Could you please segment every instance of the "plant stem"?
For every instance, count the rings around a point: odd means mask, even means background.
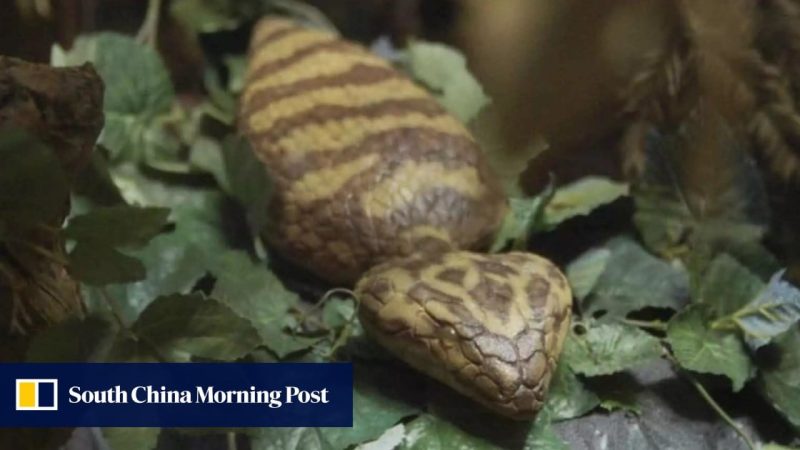
[[[163,356],[155,345],[149,340],[135,334],[131,328],[125,325],[124,321],[117,302],[110,296],[105,287],[100,287],[98,289],[104,301],[111,311],[120,329],[127,333],[130,337],[132,339],[139,343],[145,344],[149,353],[153,356],[155,360],[161,363],[165,363],[169,360]]]
[[[227,435],[227,446],[228,450],[237,450],[236,432],[228,432]]]
[[[122,318],[122,315],[117,304],[111,297],[105,287],[100,287],[96,289],[100,292],[102,298],[106,304],[109,308],[117,323],[122,330],[127,330],[128,328],[125,324]]]
[[[543,191],[538,197],[540,199],[538,204],[523,220],[521,225],[524,227],[521,234],[515,238],[512,244],[512,250],[521,251],[527,250],[530,237],[538,231],[540,231],[544,218],[546,209],[555,196],[556,192],[555,184],[556,180],[554,175],[550,172],[550,179],[548,184]]]
[[[337,337],[332,346],[330,351],[326,357],[327,360],[332,360],[338,350],[345,345],[351,334],[356,320],[357,320],[359,311],[361,304],[360,299],[354,295],[351,296],[355,302],[355,306],[351,316],[339,335]]]
[[[657,331],[667,331],[667,324],[663,322],[657,320],[653,321],[643,321],[631,319],[620,319],[620,322],[626,324],[641,328],[654,330]]]
[[[755,444],[745,432],[727,413],[713,398],[698,379],[687,370],[683,369],[677,359],[669,351],[665,351],[665,358],[672,364],[675,371],[683,375],[695,388],[701,396],[722,419],[743,439],[750,450],[755,450],[758,448]],[[662,346],[664,344],[662,339]]]
[[[693,376],[686,371],[682,371],[687,378],[703,398],[726,423],[733,428],[736,433],[743,439],[748,447],[752,450],[756,450],[756,445],[745,432],[722,408],[711,396],[702,384]]]
[[[318,310],[331,298],[336,294],[343,294],[351,297],[355,297],[354,293],[350,290],[345,288],[335,288],[328,291],[310,308],[304,312],[300,317],[296,328],[299,329],[309,318],[312,314]],[[291,330],[294,332],[297,330]]]
[[[137,38],[140,42],[148,44],[153,47],[157,46],[158,31],[162,0],[148,0],[148,5],[145,19],[138,33]]]
[[[780,304],[774,303],[766,303],[753,306],[747,306],[727,316],[715,320],[711,323],[710,328],[715,330],[732,331],[741,330],[746,333],[747,331],[744,327],[742,321],[749,316],[761,316],[773,322],[780,320],[770,311],[780,308]]]

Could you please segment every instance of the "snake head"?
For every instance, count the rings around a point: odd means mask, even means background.
[[[498,413],[517,419],[533,419],[543,404],[570,322],[572,294],[565,277],[550,261],[529,253],[489,255],[466,252],[451,252],[436,257],[412,257],[389,261],[368,272],[356,286],[356,294],[361,301],[360,318],[367,332],[402,360]]]

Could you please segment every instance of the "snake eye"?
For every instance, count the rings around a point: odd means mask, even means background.
[[[440,328],[438,334],[440,339],[449,341],[453,341],[458,339],[458,335],[455,329],[451,326],[444,326]]]

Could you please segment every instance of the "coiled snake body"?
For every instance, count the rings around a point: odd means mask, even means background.
[[[289,259],[332,283],[355,284],[355,292],[361,302],[360,319],[368,333],[402,360],[505,416],[522,419],[534,417],[541,407],[569,325],[571,293],[564,275],[548,260],[529,253],[491,254],[472,253],[487,248],[507,212],[507,199],[469,131],[442,108],[436,100],[385,61],[360,46],[324,32],[307,29],[285,19],[265,18],[256,26],[251,43],[246,84],[240,104],[240,126],[274,182],[274,192],[269,204],[270,222],[264,234],[271,246]]]

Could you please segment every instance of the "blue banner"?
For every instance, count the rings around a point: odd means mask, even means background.
[[[315,364],[311,363],[254,363],[250,364],[210,363],[85,363],[71,364],[0,364],[0,427],[260,427],[281,426],[351,427],[353,418],[353,369],[350,363]]]

